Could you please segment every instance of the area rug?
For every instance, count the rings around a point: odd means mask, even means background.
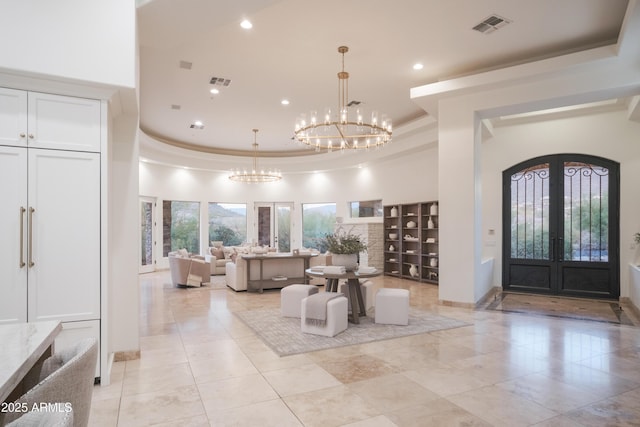
[[[617,302],[611,301],[571,298],[502,292],[496,296],[496,299],[487,305],[486,309],[525,314],[531,314],[564,318],[602,322],[617,324],[634,325],[633,320],[621,308]]]
[[[360,317],[360,324],[349,323],[347,330],[332,338],[302,333],[300,329],[300,319],[282,317],[279,308],[244,311],[234,313],[243,321],[275,352],[280,356],[284,356],[309,352],[331,348],[353,345],[418,334],[460,327],[470,325],[468,323],[412,308],[409,315],[409,326],[404,326],[375,324],[371,317]]]

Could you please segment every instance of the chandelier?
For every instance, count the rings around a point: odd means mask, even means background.
[[[258,169],[258,143],[256,142],[258,129],[253,129],[254,135],[254,141],[252,145],[253,149],[253,167],[251,171],[243,170],[232,170],[229,179],[236,182],[253,183],[262,183],[278,181],[283,177],[280,172],[276,170],[270,170]]]
[[[358,107],[359,101],[348,101],[348,85],[349,73],[344,70],[344,54],[350,49],[346,46],[339,46],[338,51],[342,56],[342,71],[338,73],[338,110],[325,109],[323,116],[319,117],[316,111],[310,112],[309,116],[302,116],[296,123],[294,133],[297,141],[314,148],[318,151],[324,150],[329,151],[351,149],[359,150],[380,147],[391,142],[392,130],[391,120],[385,117],[380,118],[376,111],[371,112],[370,121],[365,120],[364,112]],[[348,109],[356,105],[355,115]]]

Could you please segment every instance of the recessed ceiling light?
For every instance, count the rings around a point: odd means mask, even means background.
[[[290,104],[289,100],[285,99],[283,99],[282,101],[281,99],[281,104],[284,105],[288,105]]]
[[[210,91],[210,93],[216,95],[214,94],[219,94],[219,90],[216,88],[212,88]]]
[[[202,121],[200,121],[198,120],[193,123],[197,126],[201,126],[203,125]]]
[[[422,70],[424,67],[422,63],[417,63],[413,65],[413,69],[416,70]]]
[[[242,21],[241,24],[240,24],[243,29],[251,29],[253,25],[252,24],[249,20],[246,19]]]

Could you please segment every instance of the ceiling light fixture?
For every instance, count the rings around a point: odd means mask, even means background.
[[[254,135],[254,141],[252,145],[253,149],[253,167],[251,171],[243,170],[232,170],[229,179],[236,182],[253,183],[262,183],[279,181],[282,177],[281,173],[276,170],[269,170],[265,171],[264,169],[260,170],[258,168],[258,150],[257,135],[258,129],[253,129]]]
[[[344,70],[344,54],[349,50],[347,46],[339,46],[338,51],[342,56],[342,71],[338,73],[338,109],[333,111],[329,108],[324,109],[324,116],[319,118],[316,112],[312,111],[308,117],[302,116],[296,123],[294,132],[296,140],[319,151],[324,150],[367,149],[373,147],[380,147],[391,142],[392,130],[391,120],[385,117],[380,118],[377,112],[373,110],[368,123],[364,118],[364,114],[361,108],[356,108],[355,117],[351,117],[349,108],[352,104],[348,99],[348,83],[349,73]],[[357,106],[359,102],[352,103]]]
[[[422,70],[424,67],[422,63],[417,63],[413,65],[413,69],[416,70]]]
[[[251,29],[253,26],[251,22],[249,20],[245,19],[240,23],[240,24],[243,29]]]

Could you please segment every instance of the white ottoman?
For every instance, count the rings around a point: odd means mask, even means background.
[[[327,304],[326,322],[325,325],[321,326],[313,324],[308,324],[305,322],[306,312],[304,301],[304,299],[301,304],[301,332],[329,337],[333,337],[347,329],[348,323],[348,314],[347,309],[348,303],[346,297],[340,296],[330,300]]]
[[[314,285],[297,284],[293,284],[283,288],[281,291],[281,315],[284,317],[294,317],[301,318],[301,301],[305,298],[313,294],[318,293],[318,287]]]
[[[383,324],[402,325],[408,325],[409,305],[409,291],[405,289],[389,288],[382,288],[376,293],[375,314],[375,323]]]
[[[374,306],[375,298],[375,288],[374,283],[370,280],[366,280],[363,282],[361,282],[361,286],[363,301],[365,307],[365,311],[368,312]],[[349,312],[351,312],[351,307],[350,296],[348,291],[348,287],[346,282],[342,282],[338,288],[338,292],[342,293],[347,297],[348,301]]]

